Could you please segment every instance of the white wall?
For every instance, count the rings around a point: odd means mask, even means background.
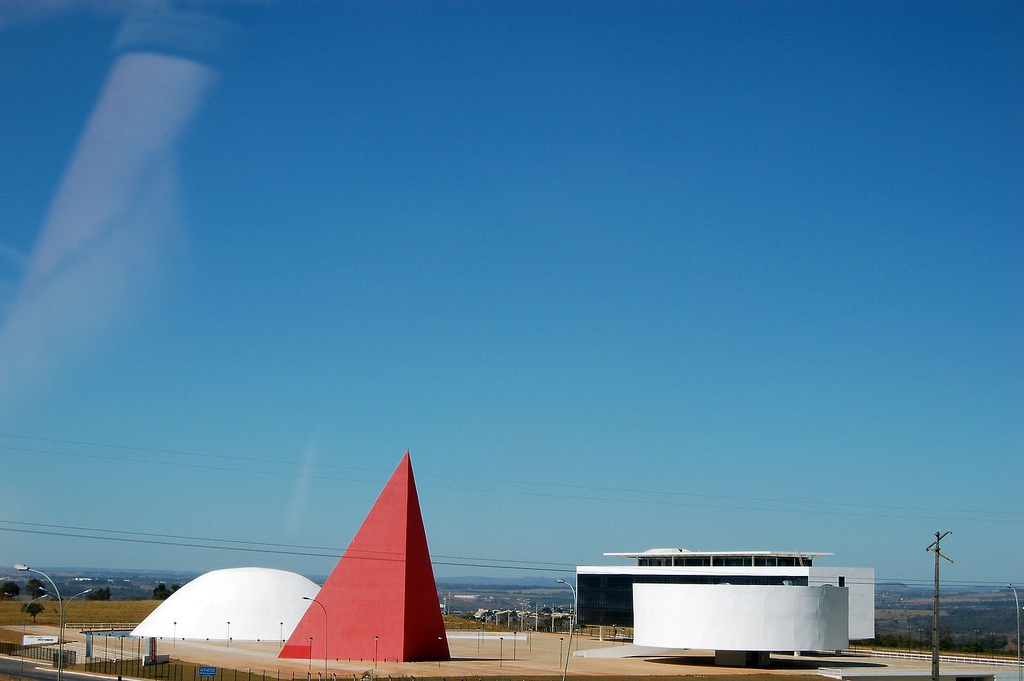
[[[844,577],[845,585],[850,591],[849,606],[850,613],[849,624],[849,637],[854,640],[869,639],[874,637],[875,610],[874,606],[875,586],[874,568],[854,567],[822,567],[816,566],[810,569],[808,581],[809,586],[819,586],[825,584],[839,585],[839,577]]]
[[[634,614],[634,643],[642,646],[719,650],[770,651],[835,650],[849,646],[849,589],[830,586],[757,586],[743,585],[639,584],[633,586]]]

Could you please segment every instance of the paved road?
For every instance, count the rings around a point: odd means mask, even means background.
[[[25,660],[4,656],[0,656],[0,672],[16,677],[30,679],[34,681],[55,681],[57,677],[56,669],[40,660]]]
[[[27,679],[31,681],[57,681],[57,670],[49,663],[41,660],[16,658],[0,655],[0,672],[18,678]],[[107,678],[116,680],[116,676],[106,677],[92,673],[86,674],[64,670],[63,675],[66,681],[82,681],[86,679],[93,681],[100,681]]]

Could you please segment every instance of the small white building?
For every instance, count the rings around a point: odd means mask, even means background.
[[[874,638],[874,568],[843,568],[815,566],[814,561],[831,553],[756,551],[691,551],[683,549],[653,549],[639,553],[609,553],[604,555],[635,560],[632,566],[577,566],[579,623],[607,627],[633,627],[635,645],[671,649],[712,649],[721,664],[766,664],[769,652],[837,650],[848,647],[850,640]]]

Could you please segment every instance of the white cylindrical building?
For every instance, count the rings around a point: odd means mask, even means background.
[[[636,645],[669,648],[705,649],[720,651],[801,651],[842,649],[849,645],[849,597],[847,588],[834,586],[777,586],[717,584],[711,585],[638,583],[633,585],[634,641]]]

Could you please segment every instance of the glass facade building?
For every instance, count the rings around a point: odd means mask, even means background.
[[[809,586],[809,570],[815,557],[831,554],[757,551],[745,552],[696,552],[683,549],[653,549],[640,553],[610,553],[604,555],[635,559],[635,565],[621,567],[577,567],[578,621],[581,625],[620,627],[633,627],[633,585],[638,583],[649,584],[719,584],[773,586]]]
[[[579,623],[583,625],[622,627],[633,627],[633,587],[634,583],[657,584],[710,584],[808,586],[808,577],[796,575],[781,576],[731,575],[611,574],[578,574],[578,603]]]

